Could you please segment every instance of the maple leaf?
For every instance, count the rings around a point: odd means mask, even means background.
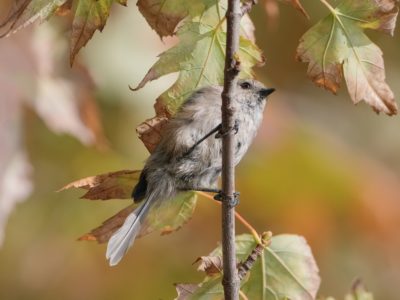
[[[359,0],[353,1],[345,0],[335,9],[331,8],[331,14],[322,20],[303,35],[297,50],[297,59],[304,62],[308,62],[308,76],[318,85],[336,93],[344,76],[351,99],[356,104],[363,100],[369,104],[376,112],[384,112],[389,115],[397,114],[397,106],[395,102],[393,93],[385,80],[385,74],[384,63],[381,50],[364,34],[364,29],[376,29],[393,35],[398,9],[394,0]]]
[[[71,37],[70,62],[72,65],[79,50],[87,44],[97,30],[102,31],[105,25],[109,15],[111,6],[114,2],[118,3],[122,5],[126,5],[126,0],[37,0],[18,0],[16,4],[12,8],[4,22],[0,24],[0,29],[5,31],[0,37],[7,36],[32,23],[38,20],[41,22],[49,18],[57,12],[60,16],[72,11],[73,17]]]
[[[163,93],[157,100],[159,107],[163,107],[167,114],[174,114],[186,98],[194,91],[204,86],[213,85],[219,85],[223,83],[223,76],[225,56],[225,46],[226,42],[225,21],[226,3],[222,1],[216,4],[205,11],[200,17],[196,17],[182,25],[177,32],[180,42],[174,47],[161,54],[159,59],[150,69],[144,78],[134,90],[140,89],[148,82],[170,73],[179,72],[179,77],[172,87]],[[252,67],[256,65],[260,65],[264,63],[264,58],[260,49],[253,43],[254,42],[242,36],[247,36],[252,29],[247,23],[242,23],[240,43],[239,57],[241,64],[241,77],[253,77]]]
[[[271,243],[264,250],[262,254],[252,267],[245,278],[241,282],[241,292],[249,299],[291,299],[314,300],[319,287],[320,279],[318,272],[318,268],[311,252],[310,248],[302,236],[284,234],[271,237]],[[192,299],[223,299],[223,288],[221,282],[222,273],[211,272],[211,274],[207,274],[203,282],[197,285],[191,284],[176,285],[179,300]],[[237,261],[244,261],[248,256],[258,245],[254,240],[254,237],[248,234],[236,236]],[[207,256],[213,258],[213,263],[207,262],[202,269],[207,272],[209,269],[205,267],[215,263],[219,268],[219,262],[214,258],[222,256],[222,250],[219,246]]]
[[[146,219],[142,225],[139,236],[143,236],[155,231],[160,231],[162,235],[171,233],[179,229],[190,220],[196,206],[197,200],[196,192],[182,192],[173,198],[161,203],[150,210]],[[92,200],[131,199],[133,187],[137,184],[141,171],[139,170],[120,170],[122,171],[111,172],[99,175],[92,176],[75,181],[63,187],[59,191],[75,188],[83,189],[88,191],[80,198]],[[136,205],[131,205],[119,212],[107,220],[101,225],[78,239],[81,240],[95,240],[101,243],[107,242],[111,236],[124,222],[127,216],[132,212]]]

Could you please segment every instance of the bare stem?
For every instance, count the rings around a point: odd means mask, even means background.
[[[261,243],[258,243],[251,253],[249,255],[246,260],[239,265],[238,270],[238,275],[240,281],[244,278],[254,265],[257,260],[261,257],[265,248],[269,245],[271,241],[272,233],[270,232],[264,232],[262,235]]]
[[[239,47],[239,39],[240,21],[242,14],[240,0],[228,0],[227,21],[226,56],[224,74],[224,88],[222,94],[222,105],[221,109],[222,117],[222,131],[230,133],[225,135],[222,141],[222,241],[223,267],[223,275],[222,284],[224,288],[224,295],[226,300],[238,300],[240,283],[236,267],[235,230],[235,209],[232,203],[234,196],[235,189],[234,162],[234,136],[231,129],[234,127],[235,111],[231,101],[233,97],[237,80],[237,76],[240,70],[240,62],[237,60]]]

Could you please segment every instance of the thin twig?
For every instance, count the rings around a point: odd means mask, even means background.
[[[222,138],[222,244],[223,266],[223,275],[222,284],[224,288],[224,299],[229,300],[238,300],[240,283],[236,266],[235,231],[235,209],[233,203],[235,198],[234,147],[234,141],[235,137],[231,129],[234,128],[235,118],[235,110],[231,101],[234,95],[237,79],[240,69],[240,62],[238,58],[240,30],[240,20],[244,13],[247,13],[255,2],[254,0],[246,1],[242,8],[240,0],[228,0],[228,7],[226,15],[227,21],[226,54],[225,58],[224,79],[224,86],[222,94],[222,105],[221,109],[222,119],[222,132],[229,132]]]
[[[272,234],[271,232],[266,232],[262,234],[262,242],[258,244],[257,245],[250,254],[245,261],[240,264],[238,268],[238,274],[239,280],[242,280],[251,269],[257,260],[263,253],[264,249],[269,245],[271,240]]]
[[[241,11],[240,0],[228,0],[227,21],[226,55],[225,59],[224,80],[224,88],[222,94],[222,105],[221,109],[222,117],[222,132],[230,132],[224,136],[222,142],[222,240],[223,270],[222,284],[224,288],[224,298],[227,300],[238,300],[240,282],[238,276],[236,265],[235,232],[235,209],[232,203],[234,196],[235,189],[234,174],[234,139],[235,137],[230,129],[234,127],[234,117],[235,111],[231,99],[233,98],[238,75],[240,70],[240,63],[238,59],[240,27]]]

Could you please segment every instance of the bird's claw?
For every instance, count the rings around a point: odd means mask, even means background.
[[[239,195],[240,197],[240,192],[235,192],[233,193],[233,197],[230,197],[226,195],[221,191],[215,195],[214,198],[216,200],[222,202],[226,199],[226,201],[228,201],[230,207],[234,207],[238,205],[240,202]]]
[[[222,130],[222,124],[221,124],[217,134],[216,133],[215,138],[219,139],[227,135],[231,131],[233,131],[235,135],[236,133],[237,135],[239,128],[239,120],[237,119],[235,119],[233,127],[232,127],[225,131]]]

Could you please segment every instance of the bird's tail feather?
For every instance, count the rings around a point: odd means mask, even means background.
[[[107,247],[106,257],[109,261],[110,266],[114,266],[117,265],[127,251],[132,245],[141,228],[141,226],[152,204],[156,198],[155,195],[150,195],[144,202],[127,217],[122,227],[117,230],[112,236],[109,241]]]

